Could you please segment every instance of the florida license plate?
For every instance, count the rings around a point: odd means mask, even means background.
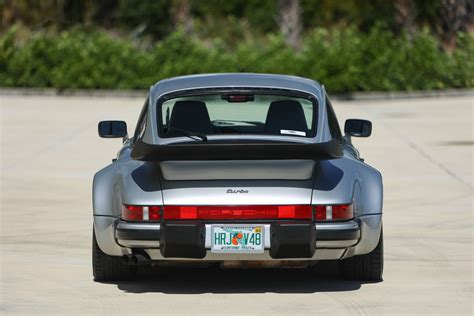
[[[212,239],[211,244],[211,252],[218,253],[264,253],[264,229],[263,225],[241,224],[220,224],[218,225],[212,225],[211,228]]]

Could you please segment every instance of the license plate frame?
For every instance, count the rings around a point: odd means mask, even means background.
[[[227,253],[262,254],[265,250],[265,228],[263,224],[211,224],[211,253]],[[216,244],[215,233],[223,233],[224,231],[226,234],[223,240],[232,242],[230,244]],[[229,239],[229,235],[239,233],[243,234],[241,238],[237,238],[238,246],[232,243],[234,238]],[[244,236],[250,233],[255,234],[253,237],[253,243],[249,244],[251,237],[250,235]],[[256,244],[257,235],[259,235],[260,244]],[[259,232],[255,231],[259,229]],[[222,242],[222,239],[218,240]]]

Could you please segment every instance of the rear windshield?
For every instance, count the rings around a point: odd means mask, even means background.
[[[278,95],[250,94],[216,94],[212,95],[187,96],[169,99],[163,102],[159,113],[160,137],[176,137],[194,133],[205,135],[228,134],[255,134],[278,135],[301,137],[314,137],[316,128],[316,107],[312,100],[306,98]]]

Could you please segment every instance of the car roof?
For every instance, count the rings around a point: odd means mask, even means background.
[[[283,89],[292,90],[309,93],[315,95],[320,101],[322,94],[322,87],[317,81],[305,78],[295,76],[272,74],[242,73],[217,73],[213,74],[203,74],[175,77],[159,81],[149,89],[153,101],[161,96],[168,93],[192,89],[227,88],[227,87],[238,88],[256,88]]]

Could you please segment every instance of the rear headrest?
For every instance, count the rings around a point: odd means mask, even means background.
[[[207,108],[204,102],[198,101],[177,101],[174,105],[171,115],[169,124],[171,128],[175,128],[190,131],[202,133],[209,134],[213,133],[213,129]],[[171,129],[169,134],[176,134]]]
[[[299,101],[289,100],[273,101],[269,108],[266,119],[265,128],[265,133],[277,134],[281,134],[281,130],[288,130],[299,131],[307,133],[308,131],[306,120],[302,106]]]

